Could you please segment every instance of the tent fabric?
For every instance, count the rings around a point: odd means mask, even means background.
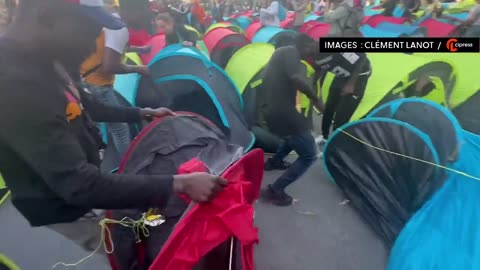
[[[454,114],[465,130],[476,134],[480,134],[480,109],[478,105],[480,102],[480,87],[475,94],[469,97],[466,101],[452,109],[452,113]]]
[[[273,45],[265,43],[252,43],[240,49],[233,55],[225,69],[225,70],[239,90],[242,95],[253,77],[261,71],[266,65],[273,54],[275,49]]]
[[[252,20],[249,18],[245,16],[240,16],[236,18],[231,20],[232,23],[238,26],[244,30],[246,30],[248,26],[252,23]]]
[[[330,24],[318,24],[305,31],[306,34],[315,40],[319,40],[322,37],[326,37],[328,34],[330,30]]]
[[[402,33],[395,32],[381,29],[375,28],[372,27],[367,24],[360,26],[360,31],[364,37],[375,37],[388,38],[399,37]]]
[[[350,119],[351,121],[359,119],[367,115],[370,111],[384,100],[386,96],[394,94],[393,90],[395,89],[399,82],[407,80],[410,73],[432,61],[432,60],[412,55],[402,54],[375,53],[373,54],[367,54],[372,66],[372,75],[370,76],[364,96],[355,112]],[[396,63],[395,72],[392,72],[391,63]]]
[[[270,43],[274,44],[276,43],[276,39],[282,36],[286,36],[291,37],[293,40],[297,32],[289,30],[285,30],[279,27],[267,26],[262,28],[255,34],[255,35],[252,40],[252,42],[256,43],[257,42]]]
[[[378,24],[385,22],[387,22],[395,24],[405,24],[406,20],[406,18],[402,18],[392,17],[380,15],[373,15],[375,16],[371,16],[365,23],[372,27],[376,28]]]
[[[434,19],[426,19],[418,26],[426,28],[427,33],[428,37],[447,37],[451,35],[456,31],[457,27],[458,26],[446,23],[441,22]]]
[[[152,37],[146,42],[145,46],[151,46],[152,48],[149,54],[143,54],[140,56],[142,60],[142,62],[146,64],[150,63],[155,56],[161,50],[166,46],[166,42],[165,35],[161,34],[159,34]]]
[[[315,21],[319,20],[321,17],[317,15],[310,15],[306,17],[305,16],[304,22],[307,23],[305,22]]]
[[[182,165],[192,159],[202,162],[206,171],[212,174],[219,175],[244,154],[241,146],[227,144],[224,134],[210,121],[200,116],[189,113],[176,112],[176,115],[157,119],[144,128],[130,147],[123,159],[119,172],[125,174],[144,174],[148,175],[171,174],[176,174]],[[153,262],[174,226],[187,208],[186,202],[179,197],[173,195],[165,208],[161,210],[161,214],[166,217],[167,222],[158,227],[149,228],[150,234],[148,238],[143,241],[145,263],[149,265]],[[110,257],[114,267],[117,263],[128,265],[137,260],[122,255],[134,254],[136,238],[131,229],[113,225],[111,231],[114,239],[122,239],[122,244],[115,246],[115,258]],[[146,209],[122,210],[110,212],[109,217],[115,219],[121,219],[128,216],[133,219],[138,219]]]
[[[387,31],[395,32],[400,34],[411,35],[419,31],[419,27],[412,26],[408,25],[394,24],[387,22],[382,22],[376,26],[376,29],[380,30]]]
[[[442,187],[409,221],[399,236],[391,252],[388,268],[390,270],[426,270],[441,269],[445,270],[462,269],[478,269],[480,265],[480,257],[478,245],[480,241],[477,224],[480,220],[477,209],[480,205],[478,194],[480,190],[480,183],[475,179],[466,176],[470,175],[477,178],[480,174],[480,169],[475,165],[480,156],[480,138],[476,135],[463,130],[453,115],[446,109],[436,104],[428,103],[431,106],[441,111],[448,120],[449,124],[456,128],[457,136],[454,143],[457,147],[458,159],[445,165],[449,168],[464,173],[446,172],[448,177]],[[443,130],[433,130],[429,136],[434,136],[433,132],[443,135]],[[436,118],[430,120],[439,122],[445,119]],[[428,104],[424,100],[418,100],[419,104]]]
[[[155,270],[180,270],[201,269],[218,270],[231,268],[231,260],[223,261],[216,248],[226,245],[230,251],[234,248],[240,251],[242,255],[240,260],[241,270],[254,270],[253,247],[258,241],[258,229],[254,227],[253,221],[254,211],[252,204],[258,197],[263,175],[263,152],[257,149],[249,153],[237,162],[221,175],[231,183],[210,204],[196,204],[190,209],[177,226],[150,269]],[[210,251],[214,251],[208,259]],[[202,258],[206,259],[202,266]]]
[[[0,270],[20,270],[20,268],[11,260],[4,255],[0,253]]]
[[[337,129],[327,142],[324,149],[324,165],[331,178],[345,194],[359,214],[372,228],[375,233],[380,236],[387,246],[392,246],[397,236],[410,217],[429,197],[438,183],[436,169],[424,163],[417,162],[370,147],[367,144],[401,154],[411,156],[432,162],[438,163],[438,156],[427,135],[418,129],[396,120],[372,117],[349,123]],[[361,143],[342,132],[342,130],[366,143]]]
[[[198,38],[200,39],[204,37],[203,36],[202,33],[198,32],[200,31],[195,28],[189,25],[185,25],[185,27],[186,29],[196,33]]]
[[[284,141],[268,131],[268,128],[264,122],[261,108],[265,101],[264,91],[262,91],[262,72],[264,68],[273,54],[275,49],[273,45],[266,43],[252,43],[242,48],[236,52],[229,62],[225,70],[242,94],[245,105],[244,114],[248,124],[256,138],[255,147],[260,148],[269,153],[276,152],[280,143]]]
[[[239,34],[226,28],[216,28],[206,34],[203,40],[210,54],[211,60],[223,68],[227,65],[228,61],[235,52],[240,48],[244,46],[249,43],[244,34]]]
[[[252,40],[257,32],[263,27],[261,23],[259,22],[254,22],[248,26],[245,30],[245,34],[248,40],[252,41]]]
[[[142,107],[167,107],[173,110],[182,111],[190,111],[202,115],[211,121],[226,133],[231,143],[242,146],[246,150],[250,149],[254,142],[254,137],[249,131],[243,112],[244,105],[240,94],[235,85],[224,71],[214,63],[210,61],[197,49],[185,47],[177,44],[168,47],[161,51],[149,65],[151,76],[147,78],[141,77],[136,96],[136,105]]]
[[[480,81],[476,80],[477,74],[476,69],[472,68],[480,61],[480,55],[477,53],[455,54],[445,53],[437,53],[433,54],[425,53],[416,53],[413,55],[423,58],[450,63],[454,69],[453,72],[455,76],[455,84],[449,98],[449,107],[454,108],[460,105],[477,92],[480,87]]]
[[[281,20],[280,27],[283,29],[290,29],[292,28],[294,23],[294,19],[292,18],[288,18],[286,19],[282,21]]]
[[[3,178],[0,173],[0,205],[7,199],[10,193],[6,186],[5,182]]]
[[[217,23],[213,24],[209,27],[205,33],[206,34],[211,31],[218,28],[227,28],[235,32],[239,33],[243,33],[243,29],[238,26],[234,25],[233,25],[229,22],[220,22],[222,23]]]
[[[314,21],[309,21],[307,22],[306,22],[300,27],[298,31],[302,33],[305,33],[310,29],[316,26],[321,24],[320,22]]]

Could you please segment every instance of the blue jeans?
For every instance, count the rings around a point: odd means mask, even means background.
[[[107,131],[117,152],[122,157],[127,151],[131,141],[131,134],[129,125],[126,123],[106,123]],[[91,91],[94,97],[99,101],[111,106],[122,106],[115,95],[114,90],[112,86],[95,86],[87,84],[87,88]]]
[[[284,142],[279,148],[271,160],[272,163],[282,162],[285,157],[293,150],[298,154],[298,158],[296,160],[275,182],[272,186],[272,189],[276,191],[281,191],[301,177],[317,159],[317,147],[315,140],[310,131],[301,134],[287,137]]]

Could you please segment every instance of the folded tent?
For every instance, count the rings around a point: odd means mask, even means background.
[[[243,114],[243,101],[239,92],[227,74],[218,66],[207,58],[198,49],[185,47],[175,44],[162,50],[149,65],[151,75],[140,79],[135,96],[135,106],[155,108],[166,107],[181,111],[190,111],[201,115],[207,118],[226,133],[231,143],[237,144],[249,150],[254,142],[254,136],[250,132]]]
[[[228,187],[215,199],[209,204],[196,204],[189,210],[176,227],[149,270],[222,270],[226,269],[239,270],[255,270],[253,246],[258,242],[258,232],[253,223],[254,212],[253,203],[258,198],[263,174],[263,162],[264,156],[261,150],[256,149],[246,155],[223,173],[222,177],[229,181]]]
[[[227,28],[217,28],[208,32],[203,39],[204,44],[208,50],[211,60],[222,68],[226,68],[225,67],[228,61],[235,52],[242,47],[248,44],[249,42],[245,36],[245,35],[235,32]]]

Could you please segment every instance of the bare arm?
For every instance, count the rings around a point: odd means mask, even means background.
[[[122,59],[123,55],[114,50],[110,48],[106,47],[104,53],[104,58],[102,63],[101,70],[106,73],[113,74],[117,74],[138,73],[143,74],[144,70],[145,70],[145,66],[141,66],[127,65],[122,63]]]

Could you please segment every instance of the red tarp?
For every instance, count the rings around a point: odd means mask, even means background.
[[[258,198],[263,174],[263,151],[255,149],[239,160],[222,175],[230,184],[209,204],[197,204],[192,207],[177,225],[149,270],[190,270],[206,255],[215,248],[233,237],[237,238],[241,245],[242,270],[254,270],[254,258],[253,247],[258,241],[258,229],[254,227],[253,219],[254,213],[253,202]],[[187,165],[186,171],[190,172],[192,167],[198,167],[195,161]]]
[[[418,26],[420,27],[424,27],[427,31],[427,37],[447,37],[454,33],[456,31],[457,27],[456,25],[452,25],[447,23],[441,22],[434,19],[426,19]]]
[[[370,17],[365,23],[375,28],[378,24],[385,22],[388,22],[394,24],[402,24],[406,23],[407,18],[402,18],[392,17],[380,15],[374,15]]]

